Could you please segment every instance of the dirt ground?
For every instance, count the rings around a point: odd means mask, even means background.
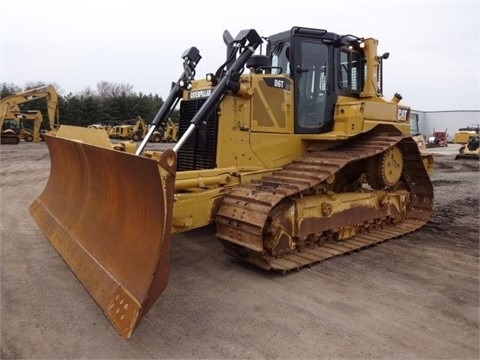
[[[44,187],[49,173],[49,158],[46,144],[21,143],[16,146],[1,145],[1,359],[26,358],[220,358],[239,359],[290,358],[341,359],[475,359],[479,357],[479,161],[454,161],[455,148],[435,150],[436,169],[432,177],[435,189],[435,209],[431,221],[419,231],[362,251],[333,259],[285,276],[255,269],[224,254],[220,243],[215,239],[213,226],[173,237],[171,256],[171,274],[169,286],[140,324],[131,341],[123,340],[110,325],[101,311],[30,218],[27,208]]]

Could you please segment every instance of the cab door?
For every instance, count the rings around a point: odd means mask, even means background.
[[[330,70],[331,58],[329,55],[329,46],[323,43],[321,39],[305,37],[295,37],[293,42],[294,46],[294,63],[292,68],[295,86],[295,133],[300,134],[313,134],[326,132],[331,130],[333,126],[333,109],[334,101],[330,98],[331,80],[333,77]]]

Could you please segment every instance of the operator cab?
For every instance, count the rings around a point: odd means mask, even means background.
[[[10,130],[18,134],[20,130],[18,122],[14,119],[8,118],[3,121],[3,123],[1,129],[2,132],[9,130]]]
[[[358,97],[363,88],[365,61],[360,39],[352,36],[341,36],[324,30],[295,27],[289,31],[283,32],[269,37],[267,54],[271,61],[271,74],[285,74],[293,79],[295,86],[294,90],[295,102],[295,134],[315,134],[328,132],[333,129],[333,114],[338,95]]]

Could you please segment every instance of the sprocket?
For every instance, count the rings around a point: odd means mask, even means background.
[[[367,160],[366,169],[366,178],[369,185],[374,189],[379,190],[394,187],[400,179],[403,171],[403,156],[401,150],[397,145],[388,149],[382,153]]]

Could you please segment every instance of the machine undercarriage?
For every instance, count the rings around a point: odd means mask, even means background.
[[[362,135],[331,151],[311,150],[300,159],[278,171],[258,181],[236,187],[224,199],[216,217],[217,233],[225,245],[227,252],[263,268],[285,271],[295,269],[321,261],[333,256],[351,252],[416,230],[427,222],[433,209],[433,188],[415,143],[412,139],[397,133],[388,132],[388,128],[383,130],[379,129]],[[362,185],[365,179],[367,186]]]

